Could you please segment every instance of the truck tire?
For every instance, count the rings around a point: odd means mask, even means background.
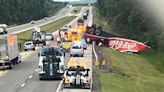
[[[102,30],[98,29],[95,31],[95,35],[100,36],[101,35],[101,31]]]
[[[12,69],[13,68],[13,64],[11,63],[9,63],[9,65],[8,69]]]
[[[44,47],[46,44],[46,42],[43,42]]]
[[[35,51],[35,48],[32,49]]]
[[[3,33],[7,34],[9,32],[6,31]]]
[[[39,80],[43,80],[44,79],[40,77]]]

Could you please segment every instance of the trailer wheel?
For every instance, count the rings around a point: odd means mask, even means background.
[[[101,34],[101,30],[97,29],[95,32],[95,35],[100,36]]]

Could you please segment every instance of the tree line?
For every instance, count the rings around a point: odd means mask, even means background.
[[[164,41],[163,43],[164,37],[164,32],[162,32],[162,29],[159,24],[158,26],[157,24],[149,14],[145,13],[143,12],[145,12],[139,3],[134,1],[135,0],[97,0],[96,7],[98,8],[99,12],[100,15],[105,18],[109,25],[111,26],[111,30],[114,32],[121,34],[123,37],[139,41],[144,43],[150,46],[155,49],[162,50],[164,50]]]
[[[65,6],[65,3],[54,2],[51,0],[0,0],[0,23],[4,23],[9,25],[16,24],[20,24],[28,22],[32,20],[37,20],[48,16],[53,14],[53,13],[58,11],[60,9]]]

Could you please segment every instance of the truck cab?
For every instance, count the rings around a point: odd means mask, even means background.
[[[34,44],[34,45],[39,44],[47,45],[46,44],[46,32],[45,31],[41,31],[41,29],[39,28],[35,28],[33,32],[32,33],[32,40]]]
[[[45,79],[61,79],[63,77],[64,71],[64,53],[63,53],[61,48],[55,47],[46,47],[48,46],[41,48],[39,54],[39,74],[40,80]]]
[[[0,34],[7,34],[7,30],[5,29],[7,29],[7,25],[5,24],[0,24]]]

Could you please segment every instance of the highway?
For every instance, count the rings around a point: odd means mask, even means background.
[[[13,27],[7,29],[9,34],[16,34],[21,32],[26,31],[35,27],[36,26],[41,26],[49,23],[55,21],[64,17],[68,16],[70,12],[71,12],[74,7],[66,7],[64,8],[57,13],[56,12],[55,16],[49,17],[47,20],[43,19],[35,21],[35,24],[28,23]]]
[[[21,53],[22,57],[22,63],[18,64],[19,65],[14,66],[12,70],[1,70],[0,73],[0,86],[1,92],[59,92],[56,90],[61,88],[63,87],[59,85],[61,82],[61,80],[49,80],[41,81],[39,80],[38,69],[38,47],[36,51],[31,51],[23,52]],[[92,77],[92,49],[91,44],[86,51],[83,53],[85,53],[84,57],[68,57],[70,56],[68,52],[66,55],[65,62],[65,66],[70,60],[77,60],[77,62],[83,61],[87,63],[87,67],[90,68],[90,77]],[[11,32],[9,28],[9,32],[12,33],[14,33],[21,32],[22,30],[27,29],[31,27],[45,23],[43,21],[45,20],[41,20],[36,22],[38,23],[33,25],[31,24],[26,24],[16,27],[13,28]],[[63,89],[63,92],[89,92],[92,90],[74,89]],[[81,17],[82,12],[89,8],[88,7],[86,8],[82,8],[81,12],[78,16],[74,21],[69,24],[71,25],[75,25],[76,20],[80,17]],[[65,8],[63,11],[68,12],[70,12],[65,10]],[[52,21],[52,18],[51,20],[49,19],[48,21]],[[65,13],[66,15],[64,16],[67,16],[67,14]],[[70,10],[72,10],[71,8]],[[62,13],[64,12],[60,12]],[[60,16],[60,13],[59,14]],[[92,19],[91,20],[92,22]],[[57,31],[56,32],[57,34]]]

